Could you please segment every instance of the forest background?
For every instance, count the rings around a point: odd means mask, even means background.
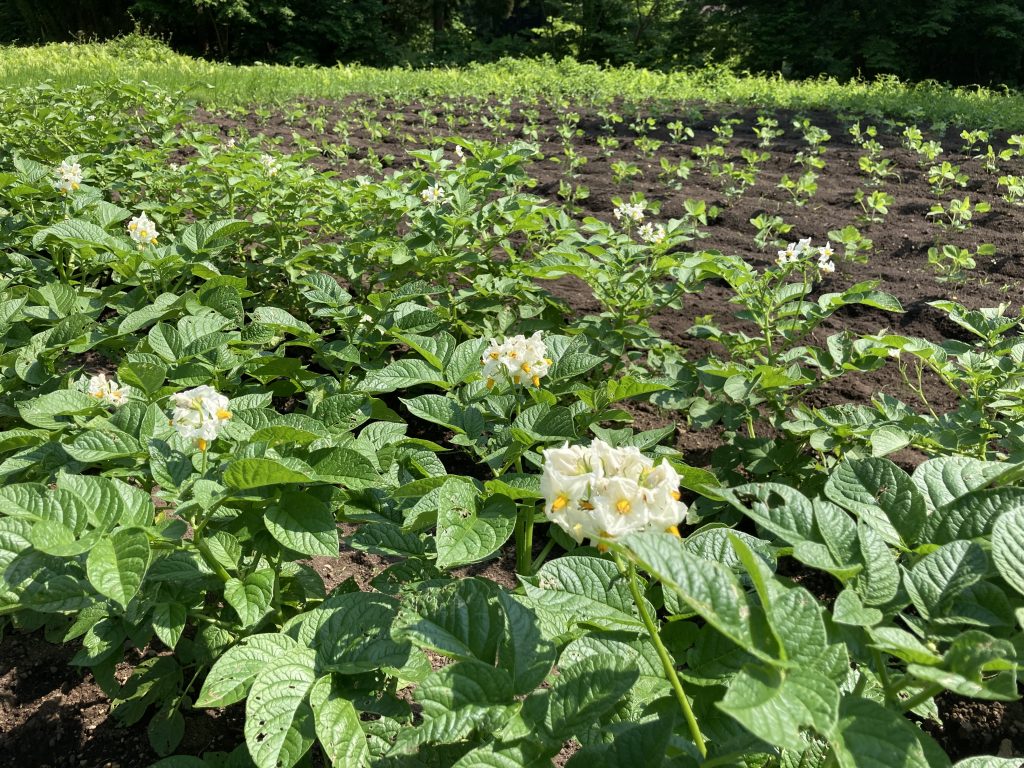
[[[357,63],[374,66],[446,66],[524,56],[547,56],[619,66],[629,65],[660,70],[716,66],[753,72],[779,72],[788,77],[830,76],[842,79],[893,75],[905,80],[1018,87],[1024,83],[1024,0],[718,0],[713,4],[683,0],[0,0],[0,43],[27,44],[82,39],[105,39],[136,30],[161,38],[179,52],[232,63],[346,64]]]

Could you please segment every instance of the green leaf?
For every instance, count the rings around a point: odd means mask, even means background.
[[[328,506],[310,494],[287,490],[281,494],[280,500],[267,509],[264,519],[264,524],[273,537],[282,545],[307,557],[320,556],[335,557],[340,549],[336,518]]]
[[[258,307],[249,314],[253,322],[271,326],[296,336],[315,336],[316,334],[308,324],[295,318],[285,310],[275,307]]]
[[[1001,514],[1013,510],[1024,510],[1024,488],[1014,487],[999,487],[995,488],[984,488],[968,492],[935,511],[929,516],[922,539],[930,543],[942,545],[958,539],[972,539],[990,536],[995,519]]]
[[[143,453],[143,449],[138,440],[124,432],[110,429],[95,429],[83,433],[76,437],[73,442],[64,446],[66,452],[75,459],[87,463],[96,463],[114,459],[132,457]]]
[[[341,768],[365,768],[370,765],[371,757],[366,737],[361,725],[359,714],[351,702],[334,693],[330,675],[318,679],[310,691],[310,702],[314,714],[316,734],[326,757],[332,765]]]
[[[444,375],[450,385],[455,385],[463,382],[473,374],[481,370],[482,363],[481,358],[484,350],[487,346],[487,341],[483,339],[469,339],[456,347],[444,369]]]
[[[902,716],[867,698],[847,696],[840,703],[839,720],[836,730],[837,736],[833,743],[840,768],[949,768],[950,760],[932,739]]]
[[[1024,510],[1018,509],[1000,515],[993,526],[992,539],[992,558],[997,570],[1006,582],[1020,594],[1024,594]]]
[[[310,482],[312,478],[307,474],[287,466],[273,459],[265,458],[242,458],[230,462],[224,472],[223,479],[228,486],[238,489],[250,489],[275,485]]]
[[[477,579],[469,578],[411,596],[404,605],[393,632],[394,637],[460,660],[474,659],[493,664],[504,625],[503,613],[493,599],[493,587]]]
[[[770,658],[756,648],[761,644],[756,640],[752,620],[753,612],[744,590],[735,574],[724,565],[699,558],[689,553],[680,539],[667,534],[649,532],[630,535],[615,545],[645,570],[658,578],[666,588],[673,590],[686,605],[717,629],[742,647],[766,659]]]
[[[101,407],[97,400],[85,393],[74,390],[59,390],[17,404],[18,413],[23,420],[34,426],[50,430],[58,430],[69,423],[71,415],[84,415],[98,412]]]
[[[440,386],[444,386],[448,383],[444,381],[442,374],[425,360],[417,359],[401,359],[388,364],[385,368],[368,372],[361,385],[361,389],[375,393],[386,393],[401,389],[407,389],[422,384],[431,383]]]
[[[889,544],[914,546],[926,521],[927,511],[924,500],[911,478],[886,458],[845,459],[833,472],[825,485],[825,494],[830,500],[871,524]]]
[[[99,593],[125,607],[138,592],[149,564],[150,548],[148,539],[143,531],[136,529],[123,529],[115,532],[108,537],[100,539],[89,553],[86,562],[86,571],[89,581]]]
[[[555,649],[553,643],[542,637],[537,620],[533,613],[511,594],[501,590],[498,594],[499,602],[506,615],[505,630],[499,648],[499,657],[502,668],[508,670],[510,676],[514,694],[527,694],[540,684],[550,672],[555,661]]]
[[[833,681],[815,669],[798,667],[790,670],[783,670],[757,665],[749,665],[742,670],[732,682],[718,707],[738,721],[750,732],[769,743],[788,749],[799,750],[807,746],[802,732],[809,727],[824,737],[831,734],[837,722],[840,695],[839,690]]]
[[[303,703],[316,678],[314,671],[315,653],[308,648],[295,648],[269,661],[256,676],[246,701],[245,737],[249,752],[257,768],[292,768],[308,750],[314,741],[312,717],[303,717]]]
[[[178,332],[174,327],[162,322],[158,322],[150,330],[147,337],[152,351],[168,362],[173,364],[179,362],[184,355],[185,345]]]
[[[545,563],[534,577],[523,581],[529,607],[534,609],[548,634],[559,635],[575,630],[578,624],[614,630],[639,631],[643,625],[630,592],[627,579],[620,574],[614,563],[596,557],[565,556]]]
[[[880,610],[873,608],[866,608],[857,593],[849,588],[840,592],[836,599],[833,609],[833,620],[838,623],[855,626],[875,626],[883,621],[883,615]]]
[[[303,627],[303,633],[314,632],[310,644],[317,649],[317,666],[319,670],[351,674],[370,672],[386,667],[400,668],[408,661],[410,645],[397,636],[392,638],[392,628],[396,620],[399,605],[393,598],[380,594],[365,592],[352,592],[331,597],[319,611],[321,623]]]
[[[120,382],[140,390],[147,395],[154,395],[163,384],[167,374],[167,367],[159,362],[138,360],[122,362],[118,368],[118,378]]]
[[[925,619],[941,618],[959,594],[968,587],[979,582],[985,577],[988,565],[986,556],[982,548],[977,544],[965,541],[954,541],[925,556],[908,571],[905,585],[914,605]]]
[[[237,613],[243,627],[250,627],[262,618],[269,609],[274,592],[275,574],[273,569],[266,568],[258,570],[247,576],[243,580],[232,578],[225,582],[224,589],[225,600]]]
[[[810,500],[798,491],[785,485],[774,483],[740,485],[730,490],[725,489],[718,491],[727,502],[767,530],[791,544],[796,544],[802,541],[817,541],[818,537],[814,530],[814,510]],[[754,498],[749,507],[740,501],[740,497],[749,495]]]
[[[352,490],[356,490],[378,486],[383,482],[379,475],[368,458],[360,453],[349,448],[332,448],[318,454],[318,458],[313,465],[318,481],[341,485]]]
[[[187,611],[185,606],[179,603],[172,603],[162,602],[156,604],[153,609],[151,620],[155,633],[168,648],[174,649],[184,630],[187,616]]]
[[[245,697],[253,681],[261,670],[296,647],[295,639],[283,634],[256,634],[243,639],[216,660],[208,674],[195,704],[196,707],[213,708],[224,707],[241,700]]]
[[[922,495],[929,510],[934,512],[971,491],[982,487],[1005,470],[1006,466],[1003,462],[990,462],[962,456],[949,456],[928,460],[917,467],[912,476],[912,480]]]
[[[598,723],[600,718],[616,707],[622,698],[634,685],[638,676],[637,669],[615,655],[597,654],[566,666],[561,666],[549,689],[548,706],[544,722],[545,729],[554,737],[563,740]]]
[[[180,743],[185,731],[185,720],[177,707],[173,708],[163,708],[153,716],[147,727],[147,733],[150,744],[158,755],[166,755],[174,751]]]
[[[471,483],[449,480],[439,489],[437,531],[436,535],[437,567],[445,569],[480,561],[496,552],[510,537],[515,526],[517,514],[516,506],[509,498],[499,495],[492,496],[483,502],[478,514],[479,494]]]

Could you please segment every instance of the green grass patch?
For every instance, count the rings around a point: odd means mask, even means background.
[[[792,81],[779,76],[750,75],[717,68],[665,73],[635,68],[608,68],[566,60],[507,60],[458,68],[412,70],[400,68],[380,69],[359,66],[303,67],[273,65],[233,66],[177,55],[157,41],[130,35],[114,42],[0,49],[0,81],[10,87],[35,85],[47,81],[64,88],[109,81],[144,82],[187,94],[205,104],[229,106],[257,103],[279,103],[302,98],[341,98],[351,94],[374,94],[402,99],[417,97],[510,97],[525,100],[566,100],[576,103],[600,103],[621,99],[632,102],[698,101],[707,103],[799,110],[826,110],[910,121],[1017,131],[1024,128],[1024,96],[1015,91],[999,92],[984,88],[954,88],[931,82],[908,84],[893,78],[840,82],[832,78]]]

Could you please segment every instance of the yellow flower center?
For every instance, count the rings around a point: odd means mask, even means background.
[[[523,363],[521,366],[521,370],[526,373],[530,373],[531,370],[531,366],[527,363]]]
[[[198,438],[198,443],[199,451],[204,452],[207,450],[208,444],[206,440],[202,438]]]
[[[674,489],[671,493],[672,498],[677,501],[681,500],[681,495],[679,491]]]
[[[620,499],[616,504],[616,509],[618,513],[622,515],[626,515],[630,513],[631,509],[631,503],[626,499]]]
[[[534,386],[539,388],[540,384],[540,380],[538,376],[533,376],[532,381],[534,385]]]
[[[681,536],[678,527],[673,525],[665,529],[665,532],[673,535],[681,539]]]
[[[217,418],[221,420],[228,420],[232,418],[232,413],[225,409],[219,409],[216,414]]]
[[[552,511],[559,512],[567,506],[569,500],[567,495],[563,494],[559,494],[552,503]]]

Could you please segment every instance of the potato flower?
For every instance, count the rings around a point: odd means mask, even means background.
[[[439,183],[428,187],[421,192],[421,198],[424,203],[432,205],[444,202],[447,197],[445,190]]]
[[[639,227],[638,234],[641,239],[652,244],[660,244],[666,239],[667,233],[664,224],[654,224],[650,222],[646,222]]]
[[[54,188],[64,196],[79,189],[83,178],[82,169],[80,164],[63,161],[57,169],[57,178],[53,183]]]
[[[275,158],[268,154],[263,154],[259,159],[259,163],[263,166],[268,176],[271,177],[275,176],[278,172],[280,168]]]
[[[205,452],[209,444],[216,439],[232,415],[229,409],[229,400],[207,384],[170,396],[174,407],[170,422],[180,436],[187,440],[195,440],[200,450]]]
[[[793,243],[789,243],[786,248],[778,251],[776,261],[782,267],[788,263],[797,263],[803,255],[811,249],[811,238],[806,238]]]
[[[87,386],[88,394],[108,405],[119,407],[125,404],[131,390],[128,386],[119,384],[117,380],[112,378],[108,379],[105,374],[101,373],[91,377],[88,381]]]
[[[500,343],[494,338],[482,356],[483,373],[488,388],[493,388],[499,380],[509,379],[517,385],[540,387],[540,379],[547,375],[552,362],[547,356],[547,350],[539,331],[528,338],[523,335],[513,336]]]
[[[621,220],[625,219],[628,222],[638,223],[644,220],[644,215],[645,205],[643,202],[633,203],[622,202],[613,210],[613,214],[616,220]]]
[[[678,535],[678,526],[685,517],[686,509],[680,498],[678,473],[666,462],[657,465],[634,447],[614,448],[598,438],[589,446],[565,446],[545,450],[541,491],[545,499],[545,513],[549,520],[558,525],[578,543],[586,539],[596,542],[650,529],[661,530]]]
[[[137,243],[141,251],[146,245],[154,245],[158,237],[158,232],[155,223],[150,220],[144,212],[138,216],[132,218],[127,226],[128,231],[133,241]]]
[[[834,263],[831,258],[834,254],[830,241],[827,241],[826,244],[818,249],[818,267],[821,272],[826,273],[834,273],[836,268]]]

